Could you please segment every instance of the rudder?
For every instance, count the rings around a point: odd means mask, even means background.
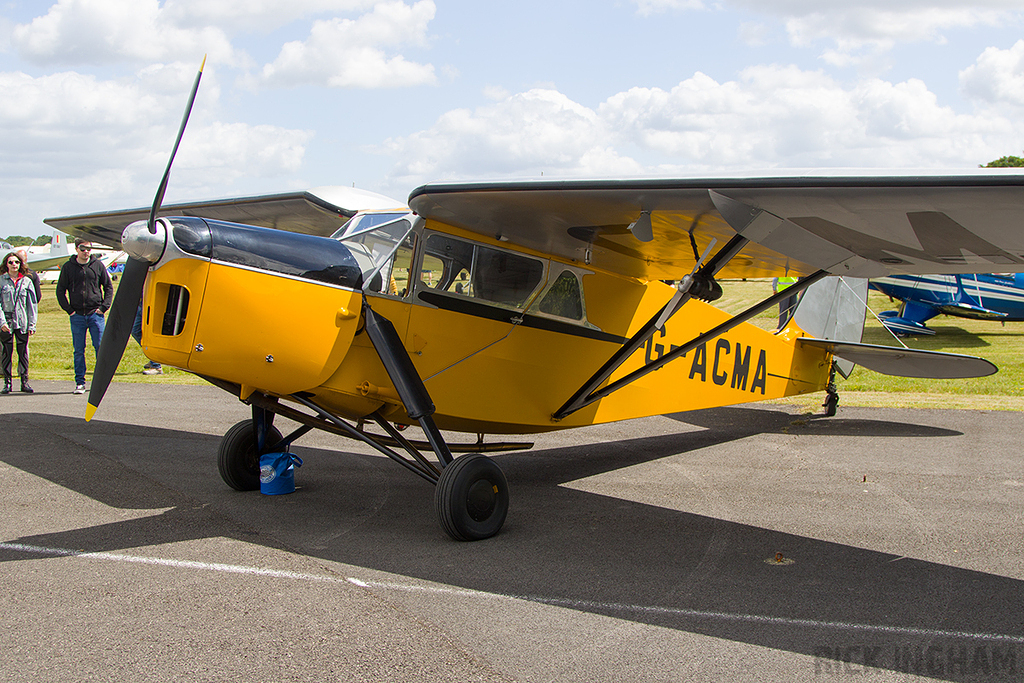
[[[791,320],[809,336],[819,339],[852,342],[860,342],[863,334],[867,304],[868,279],[830,276],[808,287],[801,296]],[[852,370],[854,363],[836,358],[836,369],[846,378]]]

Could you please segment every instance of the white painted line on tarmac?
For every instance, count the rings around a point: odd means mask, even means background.
[[[523,595],[511,595],[445,587],[394,583],[270,569],[252,566],[180,560],[104,552],[91,552],[14,543],[0,543],[0,549],[30,554],[123,562],[183,569],[240,574],[322,583],[345,583],[364,588],[403,592],[505,600],[517,600],[606,614],[679,616],[691,619],[832,630],[929,638],[947,638],[990,641],[1024,644],[1024,636],[946,630],[781,617],[667,607],[637,605]]]
[[[74,557],[93,560],[102,560],[208,571],[243,574],[307,581],[345,583],[349,580],[341,578],[240,565],[236,565],[179,560],[101,552],[90,552],[58,548],[54,548],[12,543],[0,543],[0,550],[9,550],[42,555]]]

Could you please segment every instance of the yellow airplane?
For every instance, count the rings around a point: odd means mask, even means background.
[[[838,397],[833,380],[857,364],[888,374],[953,378],[992,374],[996,367],[979,358],[861,344],[868,278],[884,274],[1024,270],[1024,233],[1017,228],[1024,197],[1024,175],[526,181],[434,184],[413,191],[407,208],[374,196],[316,191],[160,207],[171,163],[151,209],[47,219],[53,227],[124,249],[130,255],[104,334],[86,412],[91,419],[121,358],[139,302],[143,302],[143,346],[149,359],[193,372],[252,406],[252,418],[229,428],[218,450],[219,471],[227,484],[238,490],[259,489],[259,455],[284,450],[313,428],[358,438],[436,486],[435,506],[442,528],[456,540],[484,539],[500,531],[510,496],[504,474],[484,453],[530,446],[484,440],[484,435],[527,434],[826,390],[826,412],[834,414]],[[710,305],[720,296],[722,279],[799,275],[798,283],[735,316]],[[780,331],[766,331],[746,321],[798,292],[804,292],[794,314]],[[479,434],[477,443],[450,445],[440,430]],[[277,413],[303,425],[286,437],[272,425]],[[412,443],[400,427],[419,423],[427,441]]]

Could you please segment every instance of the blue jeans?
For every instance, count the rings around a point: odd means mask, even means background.
[[[94,350],[98,352],[105,324],[104,317],[98,312],[89,315],[71,314],[70,321],[74,353],[74,368],[76,385],[85,385],[86,364],[85,355],[86,333],[87,329],[90,334]]]
[[[143,308],[142,304],[139,305],[131,333],[131,335],[141,347],[142,343]],[[160,363],[149,361],[146,366],[156,369],[161,369],[162,367]]]

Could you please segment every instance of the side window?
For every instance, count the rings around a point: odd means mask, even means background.
[[[436,288],[443,278],[444,264],[442,260],[436,256],[428,253],[424,255],[419,278],[420,283],[431,289]]]
[[[474,249],[472,245],[440,235],[431,235],[427,240],[420,277],[420,282],[430,288],[439,291],[456,291],[456,282],[465,282],[472,267]]]
[[[544,263],[539,260],[509,252],[473,244],[434,233],[427,239],[423,263],[419,277],[421,283],[431,289],[520,308],[525,306],[543,278]]]
[[[576,320],[583,319],[582,295],[579,280],[575,273],[569,270],[564,270],[555,281],[544,296],[539,305],[539,309],[542,313]]]
[[[472,278],[476,297],[490,301],[509,305],[519,308],[524,307],[542,279],[544,266],[542,262],[513,253],[477,246],[477,260]]]

